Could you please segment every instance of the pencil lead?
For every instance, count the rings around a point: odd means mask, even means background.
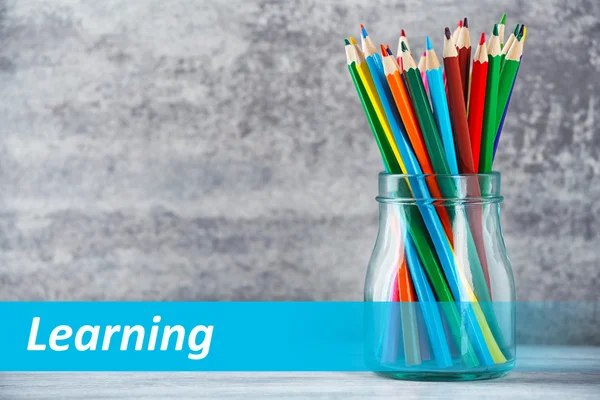
[[[426,51],[424,51],[422,55],[424,57],[426,57]]]
[[[345,45],[350,45],[350,43],[348,39],[344,39],[345,43]]]
[[[368,34],[366,30],[362,24],[361,25],[361,29],[362,37],[365,38],[369,35]]]
[[[467,17],[464,18],[463,27],[468,28],[468,21]]]
[[[384,45],[382,44],[380,44],[380,46],[381,52],[383,57],[387,56],[388,54]]]
[[[462,28],[463,26],[463,21],[461,20],[460,19],[457,25],[457,28]]]
[[[404,29],[401,29],[401,36],[405,36],[404,37],[406,36],[405,31]]]
[[[430,40],[429,36],[426,36],[426,50],[432,50],[433,48],[432,44]]]
[[[504,13],[500,21],[500,24],[505,24],[506,22],[506,17],[507,17],[506,13]]]
[[[449,27],[446,27],[445,30],[445,35],[446,39],[450,40],[451,36],[451,33]]]
[[[403,52],[408,52],[408,49],[405,43],[403,42],[402,41],[401,48],[402,52],[405,53]]]
[[[354,40],[353,36],[350,36],[349,39],[351,44],[356,45],[357,43],[355,39]]]
[[[519,32],[520,26],[520,24],[517,24],[513,32],[514,35],[517,36]]]
[[[499,35],[498,30],[498,24],[494,24],[493,33],[494,36],[498,36]]]
[[[523,25],[521,25],[519,32],[517,37],[518,37],[519,41],[523,35],[525,27],[524,23]]]
[[[479,44],[482,45],[484,45],[486,40],[485,39],[485,34],[486,33],[482,32],[480,38]]]
[[[523,32],[522,41],[524,44],[527,34],[527,29],[525,25]]]
[[[386,50],[389,49],[390,49],[390,45],[388,44],[386,44],[385,48],[386,46]]]
[[[388,55],[392,56],[393,55],[392,50],[388,47],[387,46],[386,50],[388,54]]]

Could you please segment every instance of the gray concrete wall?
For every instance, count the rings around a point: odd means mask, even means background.
[[[166,300],[247,299],[339,300],[360,299],[366,267],[377,228],[376,176],[381,167],[376,148],[346,68],[342,39],[352,34],[358,37],[358,23],[364,22],[375,39],[396,46],[399,28],[406,29],[413,48],[424,48],[424,35],[431,35],[440,53],[443,28],[467,14],[474,38],[483,28],[487,33],[505,10],[510,30],[518,21],[529,24],[526,51],[495,166],[503,173],[503,219],[506,243],[514,266],[520,300],[600,300],[598,173],[600,146],[597,129],[600,101],[599,59],[600,5],[597,1],[483,1],[457,7],[451,1],[201,1],[177,0],[67,1],[2,1],[0,5],[0,298],[4,300]]]

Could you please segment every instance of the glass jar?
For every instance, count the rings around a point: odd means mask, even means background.
[[[507,373],[515,364],[515,286],[512,270],[503,240],[500,221],[500,173],[457,175],[393,175],[383,173],[379,175],[379,228],[376,242],[370,261],[365,284],[365,301],[378,303],[380,318],[370,320],[370,338],[367,353],[372,369],[387,376],[399,379],[434,380],[471,380],[498,377]],[[442,198],[432,198],[429,191],[442,194]],[[436,185],[439,191],[432,190]]]

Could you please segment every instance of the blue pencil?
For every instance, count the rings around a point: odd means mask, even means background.
[[[414,284],[422,314],[429,337],[437,365],[442,368],[452,366],[452,359],[450,353],[437,303],[422,266],[411,239],[410,235],[406,235],[405,245],[407,256],[407,262]]]
[[[444,149],[451,174],[459,174],[456,153],[446,93],[443,76],[443,72],[428,35],[426,38],[426,49],[427,53],[426,58],[426,72],[433,109],[434,116],[439,129]]]
[[[387,82],[383,67],[383,62],[381,56],[377,51],[366,30],[361,23],[362,50],[366,58],[372,77],[378,76],[387,99],[390,104],[394,104],[393,96]],[[396,107],[392,107],[392,113],[396,124],[402,124],[402,120]],[[371,64],[369,64],[369,59],[375,64],[375,68],[371,69]]]

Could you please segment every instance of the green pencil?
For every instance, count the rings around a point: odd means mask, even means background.
[[[498,30],[500,42],[500,44],[501,50],[504,46],[504,38],[505,30],[506,18],[506,14],[503,14],[500,21],[498,25]]]
[[[451,174],[450,169],[448,164],[438,128],[434,118],[432,110],[423,85],[421,74],[413,58],[405,44],[402,42],[402,59],[407,85],[409,89],[415,111],[431,161],[433,169],[436,174]]]
[[[486,88],[486,95],[484,111],[481,146],[479,168],[479,173],[492,173],[493,150],[497,127],[498,91],[500,77],[501,55],[498,33],[497,23],[494,27],[493,33],[488,46],[488,72]]]
[[[345,46],[348,65],[348,68],[369,123],[381,155],[385,169],[389,173],[401,173],[400,167],[396,159],[388,141],[372,104],[369,99],[368,94],[360,78],[356,65],[356,50],[346,38],[345,41]]]
[[[503,67],[506,55],[510,49],[514,41],[518,35],[519,34],[520,24],[517,24],[514,30],[511,34],[507,40],[505,45],[502,47],[501,62],[501,68]]]
[[[523,51],[523,43],[522,38],[516,40],[507,54],[505,62],[500,75],[498,95],[498,104],[496,121],[496,132],[499,128],[510,96],[520,63],[521,56]]]

